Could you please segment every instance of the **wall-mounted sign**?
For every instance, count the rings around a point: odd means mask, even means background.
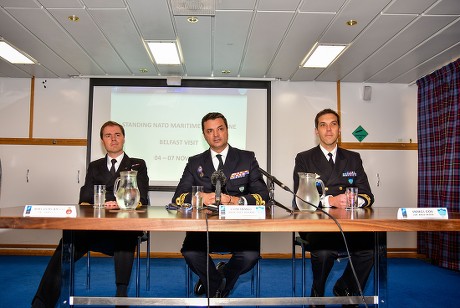
[[[361,125],[353,131],[353,135],[360,143],[368,134],[367,132]]]

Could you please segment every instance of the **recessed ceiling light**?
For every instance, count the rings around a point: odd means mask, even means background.
[[[79,17],[75,15],[72,15],[68,16],[68,19],[71,21],[75,22],[79,21]]]
[[[191,16],[187,18],[187,21],[190,23],[196,23],[200,20],[198,18],[194,16]]]
[[[37,62],[33,60],[29,57],[29,56],[18,50],[16,48],[4,41],[0,41],[0,57],[11,63],[16,64],[34,64]]]
[[[331,64],[345,49],[348,45],[330,44],[318,44],[318,43],[314,45],[312,49],[308,54],[302,67],[311,68],[325,68]]]
[[[147,44],[153,57],[155,62],[160,65],[164,64],[165,65],[178,65],[181,63],[180,60],[178,48],[175,41],[146,41]]]
[[[358,22],[355,20],[350,20],[345,23],[349,26],[353,26],[357,24]]]

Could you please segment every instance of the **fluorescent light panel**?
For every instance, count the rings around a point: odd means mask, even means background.
[[[0,57],[13,64],[34,64],[34,61],[33,61],[22,53],[7,43],[3,41],[0,41]]]
[[[181,63],[177,47],[175,42],[154,42],[146,42],[149,48],[156,63],[160,65],[162,64],[167,65],[178,65]]]
[[[331,64],[340,54],[348,45],[322,45],[318,44],[311,54],[309,56],[303,66],[307,68],[325,68]]]

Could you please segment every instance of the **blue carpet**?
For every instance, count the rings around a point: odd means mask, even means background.
[[[460,273],[437,267],[420,260],[410,259],[388,259],[388,307],[453,307],[458,305],[460,284]],[[43,272],[50,257],[10,256],[0,256],[0,307],[30,307],[30,303]],[[151,289],[147,291],[145,285],[145,258],[141,264],[141,297],[185,297],[185,264],[183,259],[152,259],[151,268]],[[92,258],[91,290],[86,290],[86,264],[83,260],[76,263],[75,295],[110,296],[115,293],[113,263],[112,258]],[[262,259],[261,264],[261,297],[291,296],[291,259]],[[241,277],[230,297],[251,297],[251,277],[249,272]],[[345,262],[336,262],[328,281],[326,295],[332,295],[331,289],[343,270]],[[301,278],[300,259],[297,263],[297,279],[296,288],[299,295],[301,291]],[[364,291],[365,295],[372,295],[373,281],[372,275]],[[311,284],[311,270],[309,260],[307,266],[307,291]],[[128,296],[135,296],[134,273],[133,273]]]

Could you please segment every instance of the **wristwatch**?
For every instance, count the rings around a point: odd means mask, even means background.
[[[245,205],[247,202],[245,198],[244,197],[240,197],[238,201],[238,205]]]

